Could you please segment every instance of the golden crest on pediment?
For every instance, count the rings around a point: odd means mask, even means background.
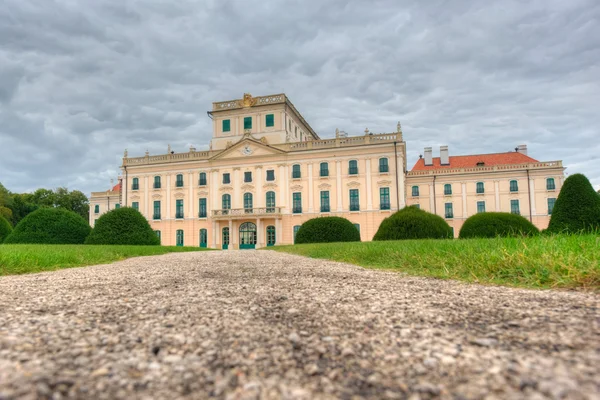
[[[243,98],[241,101],[241,105],[244,107],[251,107],[255,105],[257,101],[257,99],[253,98],[251,94],[249,93],[244,93]]]

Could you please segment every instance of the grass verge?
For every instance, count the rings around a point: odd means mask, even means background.
[[[19,244],[11,245],[5,244],[0,246],[0,276],[48,271],[66,268],[114,262],[132,257],[158,255],[174,252],[182,252],[208,250],[195,247],[142,246],[95,245],[49,245]]]
[[[273,250],[317,258],[345,262],[365,267],[397,270],[411,275],[460,280],[485,284],[493,284],[529,288],[582,288],[596,291],[600,290],[600,237],[595,235],[582,235],[560,236],[539,236],[527,238],[466,239],[458,240],[416,240],[350,243],[310,244],[274,247]]]

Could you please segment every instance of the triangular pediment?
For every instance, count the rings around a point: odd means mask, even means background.
[[[284,154],[285,151],[267,145],[257,140],[249,138],[243,138],[232,146],[213,156],[210,160],[232,159],[236,159],[248,157],[255,157],[269,155]]]

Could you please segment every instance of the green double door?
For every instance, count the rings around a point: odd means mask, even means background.
[[[230,234],[229,227],[224,227],[222,230],[222,249],[224,250],[228,249],[230,241]]]
[[[199,246],[202,248],[206,248],[207,246],[207,230],[205,229],[200,229],[199,234],[199,242],[200,240]]]
[[[267,242],[267,246],[274,246],[276,242],[276,233],[275,226],[267,226],[266,231]]]

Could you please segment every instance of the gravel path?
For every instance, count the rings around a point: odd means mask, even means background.
[[[155,398],[298,399],[331,398],[423,399],[434,398],[463,399],[593,399],[600,394],[600,296],[588,293],[519,290],[403,276],[397,273],[368,270],[344,264],[303,258],[269,251],[232,251],[224,252],[180,253],[126,260],[120,263],[31,275],[0,277],[0,399],[67,398],[146,399]]]

